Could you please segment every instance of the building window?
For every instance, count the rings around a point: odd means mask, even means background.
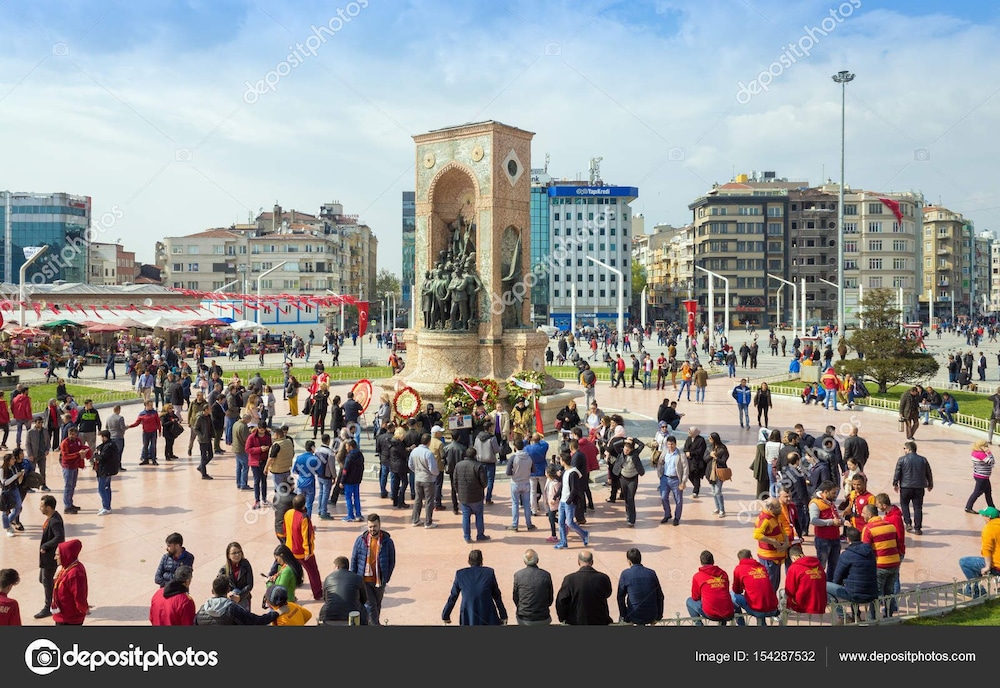
[[[844,253],[856,253],[858,249],[857,240],[852,240],[850,241],[844,241]]]
[[[868,215],[879,215],[883,214],[883,203],[868,203]]]
[[[857,233],[857,223],[853,222],[845,222],[843,225],[845,234],[852,234]]]
[[[199,246],[195,245],[189,245],[188,248],[188,254],[198,254],[199,252]]]
[[[768,217],[783,217],[783,208],[780,206],[770,206],[767,213]]]
[[[906,278],[904,277],[898,276],[893,278],[893,288],[906,288],[907,284],[906,283]]]
[[[606,296],[606,290],[602,289],[598,291],[601,298],[607,297]]]
[[[187,269],[190,272],[198,272],[199,270],[199,263],[192,263],[188,264]]]
[[[187,282],[187,288],[191,290],[198,290],[199,288],[199,282],[195,281],[191,281]]]
[[[554,289],[553,292],[554,297],[556,298],[560,297],[560,290],[558,289]]]
[[[869,251],[882,251],[882,240],[869,240]]]
[[[582,267],[583,265],[583,260],[582,258],[578,258],[577,261],[577,265],[578,267]]]
[[[900,225],[900,224],[897,220],[893,222],[892,232],[895,233],[900,233],[905,231]]]
[[[857,208],[856,204],[844,204],[844,215],[857,215]]]
[[[184,246],[180,245],[173,245],[171,251],[172,254],[183,254],[184,252]]]
[[[908,249],[908,242],[904,240],[893,240],[893,250],[899,252],[906,252]],[[930,250],[930,247],[925,247],[925,250]]]
[[[870,221],[868,225],[868,231],[872,233],[882,233],[882,225],[881,221]]]
[[[554,274],[553,279],[554,282],[559,282],[560,280],[560,274]]]
[[[577,297],[579,298],[583,298],[583,291],[584,290],[580,289],[578,290],[577,291]]]
[[[771,236],[782,236],[782,227],[781,223],[768,223],[768,234]]]
[[[221,245],[217,245],[213,246],[213,253],[217,255],[221,255],[225,253],[226,247]]]
[[[183,264],[179,263],[175,263],[174,265],[173,263],[173,271],[175,272],[179,272],[183,271]]]
[[[869,270],[881,270],[883,262],[881,258],[869,258]]]
[[[560,213],[558,212],[554,212],[553,216],[553,220],[555,221],[559,221],[560,219]]]
[[[872,288],[882,288],[882,277],[880,276],[878,277],[869,277],[870,284],[868,285]]]

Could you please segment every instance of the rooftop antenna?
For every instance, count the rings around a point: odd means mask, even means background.
[[[594,185],[601,182],[600,171],[600,162],[604,159],[601,157],[590,158],[590,184]]]
[[[547,174],[549,164],[550,160],[550,155],[546,152],[545,157],[544,172]]]

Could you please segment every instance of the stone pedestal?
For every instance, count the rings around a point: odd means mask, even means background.
[[[513,375],[524,370],[544,372],[544,352],[549,340],[544,334],[533,330],[516,330],[504,332],[500,338],[494,339],[481,338],[477,332],[452,332],[432,330],[406,330],[403,337],[407,345],[406,368],[396,378],[400,384],[409,385],[419,392],[424,401],[439,404],[443,401],[444,387],[456,378],[469,377],[496,379],[502,386]],[[539,400],[545,421],[549,396],[554,399],[564,383],[547,375]],[[571,396],[557,396],[564,406]],[[545,424],[550,427],[558,408],[552,411],[552,419]]]

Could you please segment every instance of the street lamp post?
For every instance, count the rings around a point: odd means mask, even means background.
[[[229,287],[233,286],[239,282],[239,280],[236,280],[225,284],[221,287],[212,291],[212,293],[220,293]],[[217,307],[218,311],[218,315],[221,316],[223,311],[222,307],[217,301],[213,301],[213,306]]]
[[[792,328],[793,336],[797,331],[798,292],[794,283],[769,273],[768,272],[767,276],[784,284],[792,287],[793,304],[792,313]],[[779,315],[779,327],[780,325],[780,313]]]
[[[344,332],[344,327],[345,323],[344,316],[344,305],[342,301],[338,305],[340,319],[339,332],[342,333]],[[326,288],[326,293],[335,296],[341,296],[333,291]]]
[[[641,325],[644,332],[646,328],[647,318],[647,294],[648,286],[644,286],[641,295]]]
[[[19,298],[20,306],[19,311],[20,325],[25,327],[25,303],[27,298],[26,281],[26,274],[28,267],[48,251],[49,245],[43,245],[39,247],[25,247],[26,260],[22,265],[19,271]],[[8,256],[10,250],[13,246],[9,243],[8,248]],[[32,255],[28,256],[30,249],[34,249]],[[6,227],[10,227],[9,221]]]
[[[846,70],[842,70],[831,78],[842,86],[841,137],[841,175],[838,193],[838,212],[837,235],[838,264],[837,277],[838,296],[837,317],[838,337],[845,337],[845,331],[844,249],[844,198],[845,176],[845,118],[846,84],[854,79],[855,75]]]
[[[585,256],[588,260],[604,268],[618,276],[619,280],[617,322],[617,331],[619,342],[623,342],[624,332],[624,306],[625,280],[623,272],[591,256]]]
[[[261,294],[261,282],[262,278],[284,266],[289,261],[282,261],[273,267],[261,273],[256,279],[256,290],[257,304],[258,308],[255,312],[255,318],[257,333],[257,343],[259,347],[261,345],[260,318],[260,307],[259,303]]]
[[[709,274],[709,309],[710,335],[714,340],[714,299],[713,278],[716,278],[724,282],[725,294],[725,307],[724,314],[725,320],[724,324],[723,335],[728,343],[728,334],[730,319],[730,296],[729,279],[717,273],[708,270],[699,266],[695,266],[695,269]]]

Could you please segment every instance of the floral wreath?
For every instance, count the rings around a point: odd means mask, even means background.
[[[406,386],[398,391],[395,395],[393,401],[393,407],[396,415],[404,419],[408,419],[416,415],[420,410],[422,406],[422,399],[419,393],[410,386]]]
[[[525,370],[514,374],[512,377],[517,379],[523,382],[532,383],[538,386],[538,393],[544,388],[545,374],[538,372]],[[508,402],[513,406],[517,400],[531,394],[531,390],[520,387],[511,380],[506,381],[506,393]]]
[[[454,415],[462,411],[467,411],[469,403],[474,400],[472,395],[457,382],[453,381],[445,386],[444,390],[445,404],[445,415]],[[487,407],[493,406],[501,394],[500,385],[495,379],[489,378],[464,377],[459,379],[471,387],[482,387],[483,393],[480,399]]]

